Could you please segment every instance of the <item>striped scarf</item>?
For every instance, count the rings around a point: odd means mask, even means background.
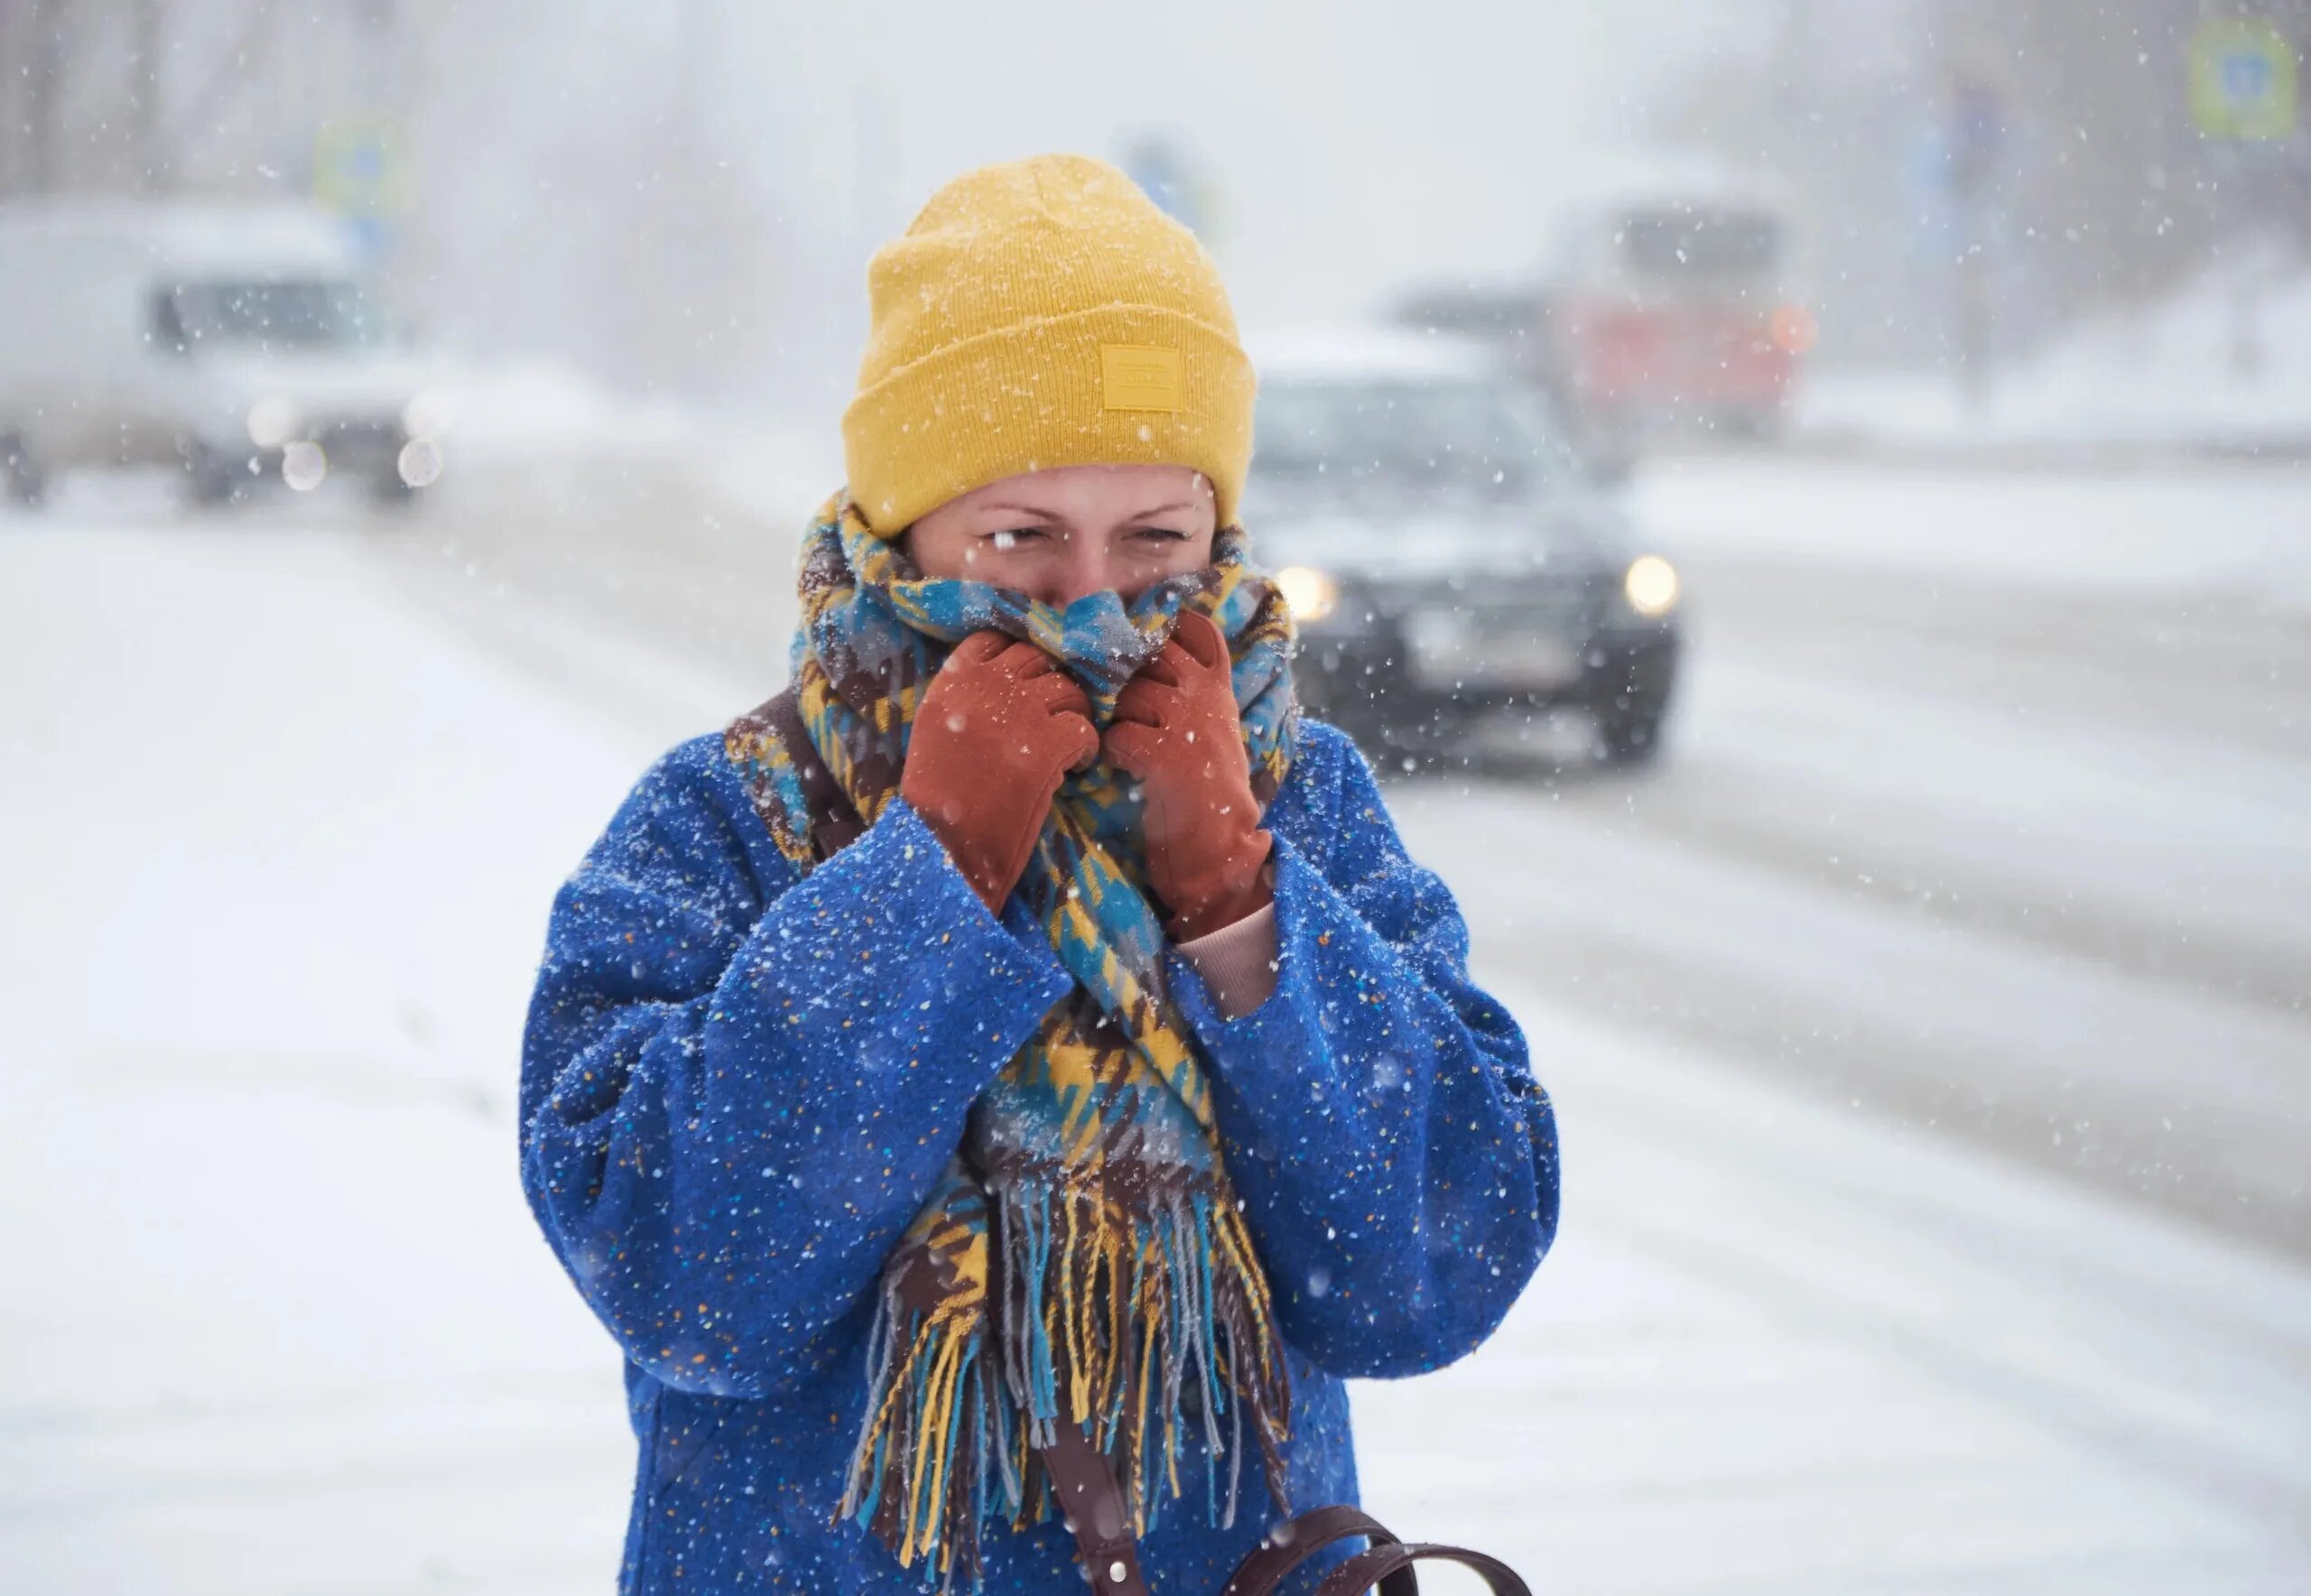
[[[1054,1490],[1035,1451],[1070,1423],[1109,1458],[1139,1536],[1156,1522],[1164,1478],[1177,1496],[1184,1400],[1200,1406],[1207,1445],[1207,1513],[1232,1526],[1248,1419],[1279,1513],[1290,1514],[1280,1444],[1288,1438],[1290,1395],[1265,1276],[1224,1168],[1205,1063],[1165,988],[1164,928],[1146,888],[1137,786],[1105,760],[1065,779],[1016,892],[1077,985],[972,1104],[961,1146],[885,1264],[870,1340],[868,1400],[837,1517],[855,1518],[943,1591],[960,1575],[980,1583],[979,1526],[998,1492],[1015,1530],[1046,1518]],[[804,869],[875,820],[896,794],[911,728],[931,678],[956,641],[987,626],[1038,644],[1072,671],[1104,728],[1120,689],[1166,641],[1182,609],[1205,612],[1227,636],[1255,792],[1265,807],[1286,775],[1298,726],[1288,658],[1294,636],[1285,606],[1235,527],[1220,532],[1210,567],[1153,586],[1128,605],[1109,590],[1058,609],[983,582],[925,578],[838,496],[818,513],[803,547],[788,710],[741,719],[725,742],[780,850]],[[854,813],[832,820],[828,781]],[[1228,1458],[1223,1508],[1217,1459]]]

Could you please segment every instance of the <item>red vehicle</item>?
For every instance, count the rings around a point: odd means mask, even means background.
[[[1644,441],[1670,432],[1771,438],[1784,423],[1801,360],[1814,341],[1814,320],[1794,295],[1793,229],[1787,207],[1757,189],[1688,174],[1678,181],[1619,187],[1560,209],[1542,271],[1520,284],[1483,289],[1467,285],[1414,295],[1400,307],[1400,320],[1485,339],[1554,399],[1563,422],[1594,463],[1610,471],[1626,467]]]
[[[1634,194],[1569,206],[1561,215],[1539,297],[1538,375],[1555,394],[1570,422],[1595,445],[1629,447],[1664,430],[1720,431],[1748,437],[1774,436],[1783,424],[1800,358],[1814,343],[1813,318],[1793,299],[1790,223],[1784,209],[1755,195],[1722,187]]]

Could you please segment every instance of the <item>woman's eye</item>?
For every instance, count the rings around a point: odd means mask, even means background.
[[[992,534],[988,541],[991,548],[997,552],[1008,552],[1018,547],[1025,541],[1040,537],[1040,529],[1029,528],[1001,530]]]
[[[1136,535],[1158,543],[1172,543],[1188,541],[1189,534],[1175,529],[1156,526],[1138,528]]]

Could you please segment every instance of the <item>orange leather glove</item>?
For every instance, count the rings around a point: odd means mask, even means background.
[[[899,790],[938,837],[988,910],[998,914],[1024,868],[1065,773],[1094,763],[1101,747],[1084,692],[1051,655],[1034,645],[987,628],[970,634],[955,646],[928,687],[912,729]]]
[[[1182,612],[1170,640],[1122,690],[1102,743],[1109,760],[1138,778],[1144,795],[1143,823],[1149,885],[1171,915],[1169,929],[1175,942],[1188,942],[1253,914],[1273,901],[1267,869],[1273,838],[1261,828],[1232,687],[1229,650],[1218,626],[1199,612]]]

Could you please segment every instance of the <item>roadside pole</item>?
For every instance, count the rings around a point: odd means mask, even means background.
[[[1947,180],[1954,221],[1953,302],[1954,330],[1960,390],[1967,411],[1979,414],[1989,405],[1993,343],[1990,189],[2005,147],[2006,102],[2000,91],[1984,76],[1960,70],[1951,73],[1946,110]]]
[[[2197,127],[2214,145],[2216,171],[2223,195],[2215,209],[2225,218],[2229,243],[2241,257],[2231,275],[2230,364],[2234,380],[2244,384],[2259,377],[2265,362],[2261,305],[2261,272],[2252,250],[2269,220],[2259,207],[2258,183],[2267,162],[2262,158],[2293,135],[2297,112],[2297,64],[2292,47],[2276,26],[2264,19],[2214,15],[2203,22],[2192,38],[2187,59],[2188,101]]]

